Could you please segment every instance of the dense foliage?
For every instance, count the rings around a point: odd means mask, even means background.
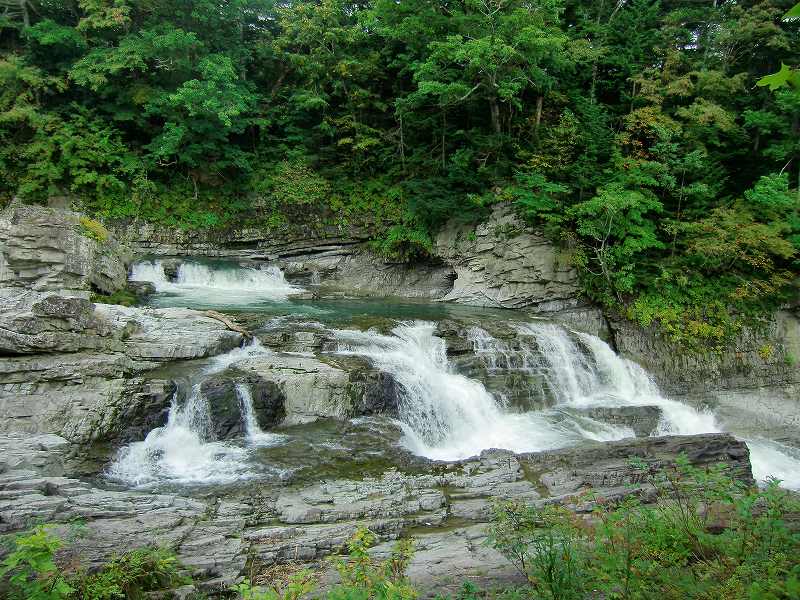
[[[487,542],[518,568],[526,584],[502,590],[480,590],[467,581],[456,600],[496,597],[503,600],[670,599],[788,600],[800,597],[800,500],[797,495],[779,488],[776,481],[762,489],[748,487],[727,475],[723,466],[699,470],[681,456],[676,465],[655,473],[642,463],[636,464],[655,492],[655,503],[644,504],[635,496],[605,504],[587,494],[581,503],[597,505],[592,514],[574,512],[555,503],[536,507],[519,502],[497,501]],[[0,566],[0,593],[4,576],[9,578],[11,598],[50,600],[108,600],[146,597],[148,592],[173,588],[187,581],[173,555],[162,550],[142,549],[117,557],[95,573],[59,571],[53,556],[62,542],[41,526],[15,540],[14,549]],[[346,556],[331,558],[340,580],[322,593],[317,588],[317,574],[308,570],[283,572],[282,577],[254,575],[257,581],[246,580],[229,590],[242,600],[303,600],[323,597],[329,600],[412,600],[419,595],[405,574],[413,555],[413,540],[401,539],[387,558],[377,559],[369,553],[377,537],[370,531],[360,527],[348,542]]]
[[[800,26],[793,0],[736,1],[652,0],[299,0],[277,4],[269,0],[10,0],[0,3],[0,196],[37,201],[61,195],[99,218],[138,218],[187,227],[208,227],[247,222],[276,227],[313,215],[320,223],[367,224],[375,232],[377,249],[409,260],[425,253],[436,230],[448,217],[471,218],[495,202],[509,201],[573,252],[590,298],[621,309],[644,325],[656,321],[676,339],[703,347],[722,345],[745,317],[762,315],[784,300],[798,271],[800,151]]]

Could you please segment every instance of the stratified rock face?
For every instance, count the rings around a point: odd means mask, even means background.
[[[593,407],[581,409],[571,409],[575,412],[604,423],[617,426],[626,426],[631,428],[638,437],[646,437],[651,435],[658,427],[662,414],[661,409],[655,406],[621,406],[617,407]]]
[[[397,412],[398,393],[395,381],[389,375],[364,366],[357,368],[341,368],[312,357],[276,353],[261,357],[238,362],[235,370],[256,378],[262,384],[268,384],[282,397],[284,416],[283,425],[292,425],[311,422],[321,418],[343,418],[380,413],[392,414]]]
[[[576,272],[567,257],[562,255],[548,240],[527,228],[506,205],[498,205],[488,220],[476,227],[464,225],[450,225],[437,236],[435,254],[455,268],[456,276],[453,289],[441,299],[467,304],[492,307],[511,308],[533,307],[541,311],[559,310],[577,305],[579,292]]]
[[[614,342],[620,354],[642,365],[669,395],[698,406],[710,406],[726,429],[733,430],[745,437],[761,437],[764,431],[800,444],[800,312],[795,308],[776,312],[771,321],[762,331],[744,330],[725,352],[694,353],[685,351],[668,341],[654,329],[643,330],[629,321],[616,319],[610,321]]]
[[[179,257],[208,256],[241,260],[267,260],[281,267],[289,280],[325,294],[343,293],[375,297],[391,296],[450,300],[466,304],[507,308],[531,307],[539,311],[554,311],[580,305],[576,272],[567,256],[562,254],[549,240],[524,225],[507,205],[498,205],[488,219],[477,226],[450,224],[438,235],[430,259],[407,264],[391,261],[368,251],[365,244],[374,233],[364,229],[334,230],[298,227],[290,233],[267,230],[234,230],[211,232],[180,232],[145,226],[137,228],[118,227],[118,232],[140,256]]]
[[[174,388],[171,383],[158,380],[148,381],[141,377],[142,373],[170,360],[203,358],[229,351],[242,343],[243,336],[201,312],[184,309],[141,309],[110,305],[95,305],[82,298],[66,297],[14,288],[0,289],[0,354],[6,355],[0,360],[0,432],[54,433],[76,443],[113,439],[125,440],[140,439],[152,428],[163,424]]]
[[[105,293],[114,293],[125,286],[127,278],[127,268],[123,253],[113,237],[103,240],[96,240],[87,236],[81,223],[81,216],[71,211],[14,203],[0,215],[0,286],[24,287],[39,291],[88,291],[95,289]]]
[[[0,288],[0,355],[33,354],[59,352],[74,352],[103,349],[109,345],[112,329],[106,321],[96,318],[93,304],[85,298],[55,296],[26,290],[22,288]]]
[[[403,535],[413,535],[417,548],[409,569],[410,578],[424,596],[455,592],[466,578],[483,585],[496,585],[516,578],[510,565],[484,542],[492,504],[497,499],[512,499],[539,505],[556,502],[588,514],[601,502],[617,501],[633,494],[646,503],[655,500],[649,477],[656,471],[672,464],[680,453],[698,467],[721,463],[728,465],[732,475],[752,485],[747,446],[726,434],[697,436],[635,439],[537,454],[517,455],[507,451],[489,450],[477,457],[454,463],[425,463],[414,474],[390,470],[377,477],[329,480],[305,485],[274,488],[254,487],[241,497],[191,499],[172,494],[101,490],[61,473],[63,441],[53,437],[0,437],[0,534],[22,530],[33,520],[65,524],[63,532],[68,534],[68,523],[78,518],[86,522],[80,537],[69,536],[72,550],[79,553],[86,566],[96,565],[121,549],[155,545],[173,548],[183,563],[195,569],[209,591],[219,591],[242,575],[247,564],[250,574],[276,565],[315,566],[332,553],[339,552],[359,525],[368,527],[379,536],[378,556],[389,552],[393,540]]]
[[[347,293],[376,297],[394,296],[401,297],[438,299],[447,294],[452,288],[456,275],[452,267],[437,261],[422,262],[411,264],[391,262],[371,253],[361,252],[341,257],[332,263],[327,260],[309,260],[301,265],[304,270],[318,273],[321,280],[320,293],[339,290]],[[296,263],[287,263],[287,270],[290,274],[295,268]]]

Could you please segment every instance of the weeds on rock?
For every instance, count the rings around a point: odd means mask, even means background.
[[[174,554],[164,549],[143,548],[114,557],[100,569],[94,572],[79,571],[71,573],[63,571],[57,566],[55,558],[57,552],[62,546],[62,541],[52,533],[51,527],[40,525],[31,531],[15,537],[11,551],[0,566],[0,593],[4,592],[3,585],[8,584],[5,592],[10,600],[137,600],[148,597],[149,592],[172,589],[190,581],[181,572],[181,568]]]
[[[326,595],[327,600],[413,600],[416,596],[416,592],[410,584],[406,576],[406,571],[413,554],[413,542],[409,540],[400,540],[387,559],[380,561],[370,556],[369,551],[376,541],[375,535],[366,528],[359,527],[347,543],[348,555],[344,557],[334,557],[331,561],[340,578],[340,582],[329,590]],[[263,588],[254,587],[249,580],[234,587],[241,600],[298,600],[311,595],[316,587],[316,582],[312,573],[306,570],[296,573],[290,578],[287,586],[282,589],[277,587]]]
[[[654,474],[650,477],[658,501],[648,506],[633,496],[613,505],[600,506],[589,518],[581,518],[563,508],[554,506],[535,507],[509,501],[496,504],[488,542],[509,559],[528,579],[533,597],[560,600],[583,598],[624,599],[655,598],[669,600],[725,598],[731,600],[800,598],[800,540],[796,520],[800,511],[798,496],[779,488],[776,481],[762,489],[750,489],[728,476],[722,467],[700,470],[681,458],[674,467]]]

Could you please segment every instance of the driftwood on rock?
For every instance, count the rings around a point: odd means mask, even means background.
[[[227,316],[216,311],[211,310],[207,310],[203,312],[205,315],[222,323],[230,330],[239,333],[249,340],[254,336],[246,329],[236,323]]]

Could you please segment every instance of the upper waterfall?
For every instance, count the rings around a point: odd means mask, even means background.
[[[275,266],[251,266],[215,265],[193,262],[184,262],[178,266],[175,281],[170,281],[161,260],[137,262],[132,265],[130,277],[131,281],[147,281],[153,283],[157,291],[164,295],[155,301],[160,304],[188,306],[215,305],[234,306],[238,304],[248,304],[260,301],[285,301],[292,295],[300,293],[304,290],[287,282],[281,269]]]

